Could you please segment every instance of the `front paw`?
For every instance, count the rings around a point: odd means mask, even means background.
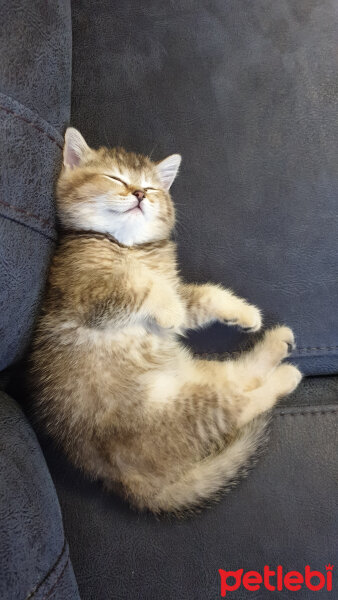
[[[228,324],[237,325],[244,330],[250,332],[255,332],[261,329],[262,325],[262,318],[261,313],[259,309],[253,305],[243,303],[239,309],[235,318],[228,322]]]

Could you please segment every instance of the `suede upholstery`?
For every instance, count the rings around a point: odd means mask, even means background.
[[[0,371],[21,356],[27,344],[36,314],[55,237],[53,190],[55,179],[59,171],[64,127],[69,118],[70,103],[71,33],[70,6],[67,0],[40,1],[14,0],[10,2],[1,1],[0,78],[0,354]],[[60,508],[53,484],[34,432],[14,401],[0,392],[0,600],[53,600],[77,600],[79,595],[64,536]]]
[[[88,0],[76,0],[73,4],[73,48],[72,123],[95,145],[108,143],[151,153],[156,160],[176,151],[183,155],[181,173],[173,188],[179,216],[177,233],[181,272],[190,281],[216,281],[230,287],[263,309],[266,323],[286,322],[295,330],[298,346],[294,359],[306,374],[338,373],[338,350],[337,205],[338,171],[337,150],[338,128],[336,76],[338,69],[337,35],[338,21],[337,3],[333,0],[270,1],[225,0],[168,2],[127,0],[114,6],[110,0],[101,1],[99,7]],[[245,337],[224,326],[216,325],[210,330],[194,334],[190,340],[198,352],[223,352],[235,349]]]
[[[60,508],[52,481],[41,450],[35,435],[16,402],[0,391],[0,578],[0,600],[22,600],[26,599],[43,600],[47,599],[60,600],[75,600],[79,598],[77,586],[70,562],[68,546],[64,536]]]
[[[44,1],[14,0],[10,2],[1,1],[0,122],[0,308],[1,315],[0,330],[0,370],[5,368],[21,356],[29,339],[45,279],[46,272],[55,237],[55,220],[53,200],[54,184],[59,171],[64,128],[70,114],[71,57],[71,29],[70,4],[68,0]]]

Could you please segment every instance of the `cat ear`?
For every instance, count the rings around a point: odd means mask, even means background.
[[[66,129],[65,138],[65,142],[63,152],[63,158],[64,166],[72,169],[80,165],[83,160],[90,149],[85,140],[78,130],[74,128],[70,127]]]
[[[174,154],[169,156],[157,164],[157,172],[164,189],[169,190],[177,174],[181,161],[181,156],[178,154]]]

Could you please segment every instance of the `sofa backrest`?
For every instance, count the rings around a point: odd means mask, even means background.
[[[295,330],[298,344],[294,359],[306,374],[338,373],[338,88],[338,10],[333,0],[269,1],[225,0],[167,2],[126,0],[114,10],[109,0],[100,1],[100,9],[89,0],[73,3],[72,123],[79,128],[93,145],[124,145],[129,149],[149,153],[157,160],[176,151],[183,155],[181,174],[173,186],[178,212],[177,236],[182,274],[190,281],[216,281],[230,287],[263,309],[266,324],[287,323]],[[190,341],[199,352],[223,352],[235,349],[246,338],[223,326],[216,326],[192,336]]]

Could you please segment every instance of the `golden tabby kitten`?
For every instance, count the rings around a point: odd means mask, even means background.
[[[278,398],[294,391],[301,378],[300,372],[291,364],[280,364],[294,343],[293,333],[286,326],[269,330],[255,348],[236,359],[223,362],[199,360],[180,344],[177,335],[188,329],[205,326],[217,320],[255,331],[261,327],[260,311],[231,292],[214,284],[194,285],[183,283],[177,271],[175,245],[169,238],[176,217],[169,190],[180,165],[180,155],[173,155],[156,164],[144,156],[126,152],[122,149],[90,149],[77,129],[69,128],[65,136],[64,163],[57,190],[58,215],[63,231],[51,266],[45,300],[33,342],[30,373],[38,414],[48,432],[63,445],[72,461],[92,476],[103,480],[108,488],[117,490],[138,509],[175,512],[197,507],[207,500],[213,499],[242,473],[264,438],[266,416],[259,417],[273,406]]]

